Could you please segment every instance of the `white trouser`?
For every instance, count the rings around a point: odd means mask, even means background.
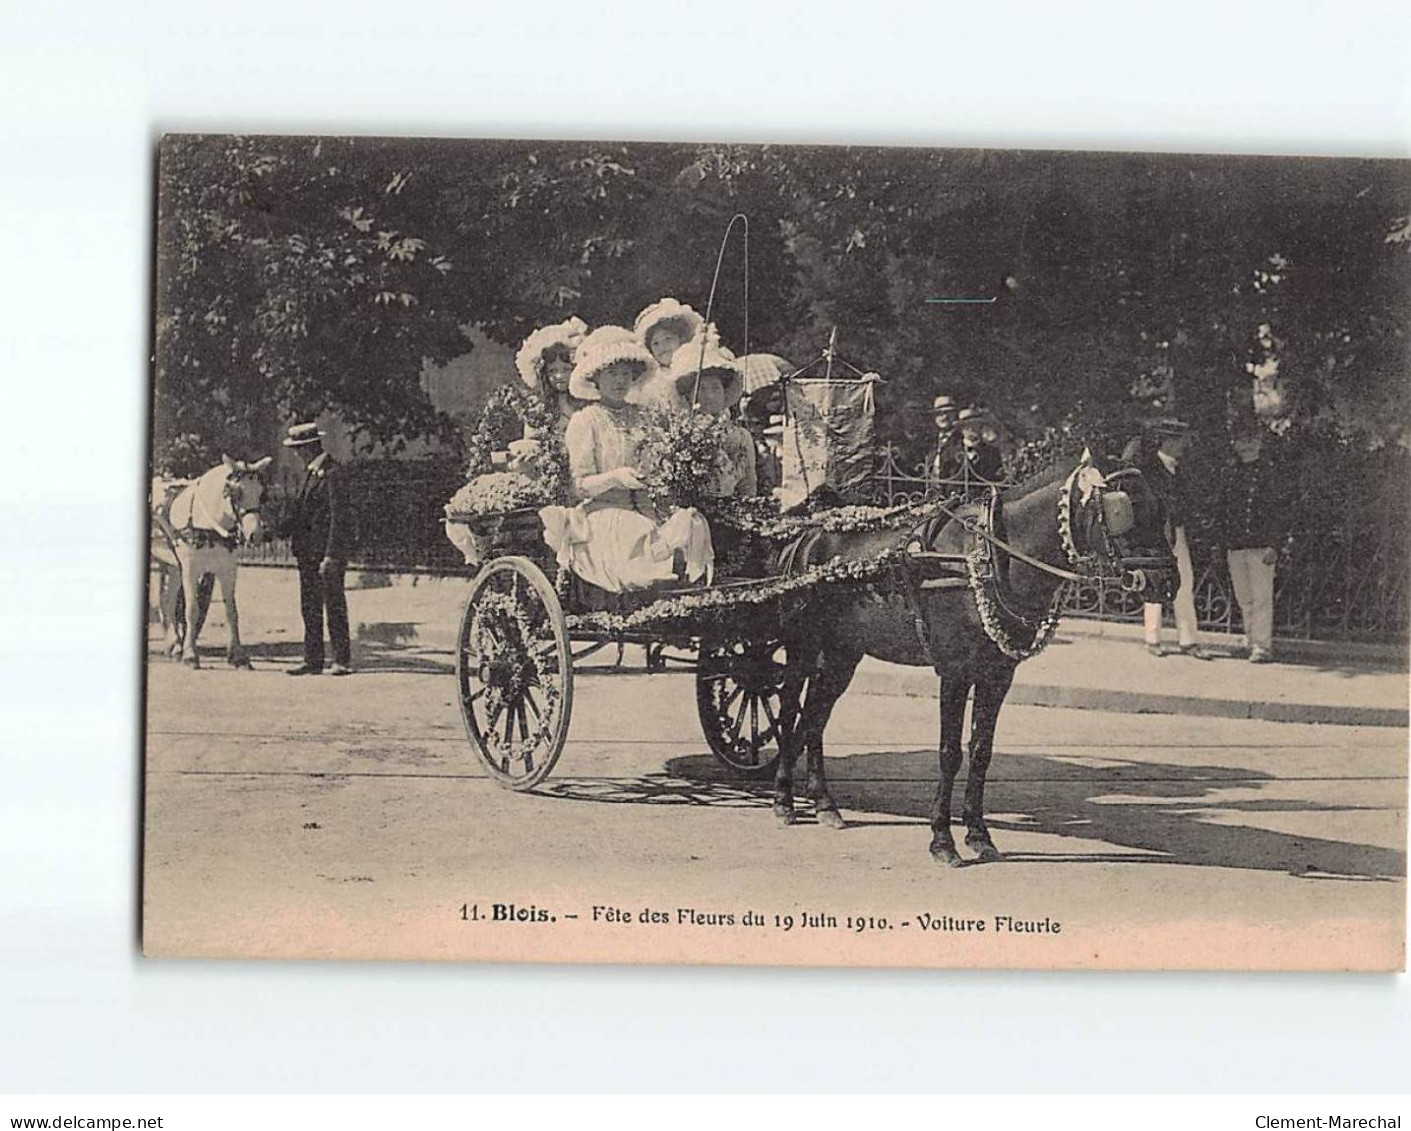
[[[1174,598],[1174,607],[1179,646],[1184,647],[1196,644],[1197,620],[1194,599],[1194,579],[1192,565],[1184,527],[1178,526],[1175,530],[1173,551],[1177,564],[1179,579],[1179,587]],[[1162,621],[1162,603],[1144,603],[1144,619],[1145,639],[1148,644],[1159,644]]]
[[[1231,549],[1227,551],[1228,565],[1236,599],[1241,610],[1246,639],[1250,647],[1270,651],[1272,646],[1275,564],[1264,560],[1266,555],[1272,556],[1268,547],[1243,549]]]

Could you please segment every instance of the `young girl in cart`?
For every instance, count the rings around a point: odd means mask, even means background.
[[[701,411],[725,420],[722,467],[713,492],[719,497],[754,497],[758,492],[754,441],[748,430],[728,418],[728,407],[739,403],[744,382],[738,363],[732,352],[719,344],[718,335],[713,326],[704,328],[705,342],[697,337],[676,350],[667,377],[677,398],[691,411]]]
[[[696,337],[705,327],[704,319],[697,311],[673,298],[665,297],[645,308],[638,314],[634,324],[634,333],[656,362],[659,372],[645,383],[634,399],[645,406],[684,409],[688,407],[678,394],[668,373],[675,355],[682,345]]]
[[[564,433],[573,414],[582,404],[570,394],[569,385],[577,350],[589,332],[586,323],[575,315],[562,322],[536,329],[523,342],[515,357],[515,368],[525,385],[540,396],[556,413],[555,426],[561,437]],[[526,439],[533,439],[532,430],[526,429]]]
[[[573,492],[580,501],[575,507],[551,506],[541,509],[545,540],[561,565],[585,581],[610,592],[648,588],[671,581],[708,579],[714,563],[709,530],[704,518],[693,508],[678,508],[664,520],[646,495],[635,451],[641,434],[643,408],[628,402],[629,395],[656,374],[656,363],[646,347],[626,328],[606,326],[588,335],[579,348],[569,385],[570,395],[589,403],[572,416],[565,434]]]

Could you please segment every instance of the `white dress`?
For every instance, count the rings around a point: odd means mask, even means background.
[[[663,523],[644,492],[615,488],[571,507],[549,506],[540,511],[546,543],[554,550],[559,563],[584,580],[610,592],[647,588],[677,579],[674,559],[679,551],[689,581],[709,575],[714,561],[707,522],[695,509],[678,509]],[[614,409],[596,402],[574,413],[564,436],[575,490],[584,478],[636,465],[636,448],[641,434],[642,410],[633,404]]]

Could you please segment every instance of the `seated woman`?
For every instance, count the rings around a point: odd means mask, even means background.
[[[536,329],[525,339],[515,357],[515,367],[521,379],[530,390],[538,394],[554,413],[554,426],[560,438],[564,436],[570,419],[582,403],[570,395],[569,387],[576,351],[587,335],[588,326],[576,316],[559,323]],[[535,429],[526,425],[522,441],[510,444],[510,467],[533,474],[533,460],[539,453]]]
[[[754,440],[748,430],[727,418],[728,407],[740,401],[743,380],[734,355],[719,343],[713,327],[707,327],[703,351],[699,337],[677,349],[668,376],[677,396],[684,404],[717,417],[725,417],[724,462],[714,493],[719,497],[754,497],[758,492]]]
[[[648,350],[625,328],[609,326],[593,331],[581,344],[570,382],[570,394],[589,403],[573,415],[565,436],[574,493],[581,501],[574,507],[549,506],[540,511],[546,542],[555,552],[558,562],[582,579],[612,593],[638,589],[685,578],[693,582],[710,573],[714,562],[709,530],[702,516],[693,509],[677,509],[664,522],[645,492],[640,470],[636,465],[642,409],[627,402],[629,394],[655,373],[656,366]]]
[[[678,396],[667,372],[679,347],[696,336],[704,327],[704,319],[697,311],[673,298],[666,297],[639,312],[634,324],[634,334],[652,355],[660,371],[639,390],[634,399],[645,406],[683,409],[687,407]]]

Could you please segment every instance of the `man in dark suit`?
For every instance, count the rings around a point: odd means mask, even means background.
[[[330,674],[341,677],[351,671],[350,634],[344,580],[351,540],[346,502],[342,494],[339,468],[320,443],[325,434],[312,422],[292,426],[284,443],[298,454],[306,467],[305,479],[289,520],[288,530],[299,573],[301,608],[305,631],[303,663],[286,674],[297,676],[322,673],[324,666],[323,618],[326,607],[333,658]]]

